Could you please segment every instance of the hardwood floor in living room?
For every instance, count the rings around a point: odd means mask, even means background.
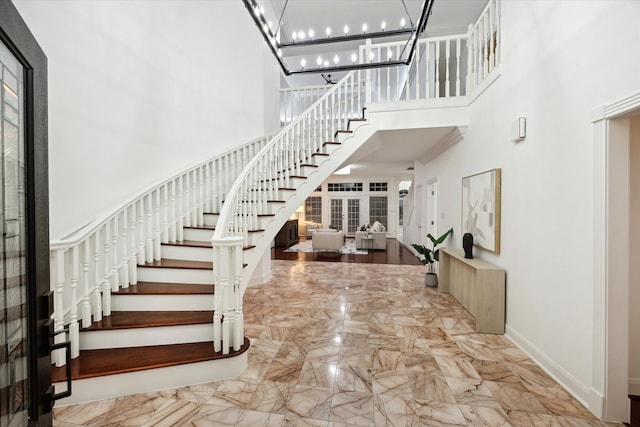
[[[271,255],[272,259],[281,260],[292,260],[315,261],[333,262],[356,263],[390,264],[405,265],[419,265],[420,263],[416,256],[413,254],[396,239],[390,238],[387,241],[387,247],[385,251],[381,250],[369,250],[369,253],[365,255],[353,254],[339,254],[328,252],[318,252],[314,253],[304,252],[283,252],[288,248],[280,247],[271,248]]]

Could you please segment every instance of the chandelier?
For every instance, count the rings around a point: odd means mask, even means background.
[[[412,60],[418,39],[425,29],[430,15],[434,0],[424,0],[422,4],[417,22],[412,21],[404,1],[400,0],[407,14],[409,26],[406,17],[401,17],[396,28],[388,28],[386,20],[381,21],[379,30],[371,31],[366,22],[355,32],[347,24],[337,32],[327,25],[323,35],[318,35],[313,28],[306,31],[289,30],[285,36],[282,30],[282,22],[289,0],[286,0],[276,24],[266,16],[264,6],[260,5],[257,0],[242,0],[248,11],[285,75],[334,72],[408,65]],[[397,54],[388,49],[386,57],[376,58],[372,52],[365,55],[353,53],[345,60],[344,55],[339,55],[340,47],[355,41],[378,39],[397,40],[406,38],[404,48]],[[306,47],[308,52],[300,57],[287,55],[287,52],[305,50]],[[321,47],[325,55],[312,56]],[[368,3],[362,0],[363,10]],[[300,59],[293,64],[291,58]]]

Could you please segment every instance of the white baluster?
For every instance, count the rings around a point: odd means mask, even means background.
[[[435,46],[435,97],[438,98],[440,97],[440,74],[439,70],[440,56],[440,41],[436,41]]]
[[[100,234],[100,230],[97,230],[94,235],[94,291],[92,295],[93,299],[93,305],[92,303],[94,321],[97,322],[102,320],[102,301],[101,290],[102,280],[100,276],[100,253],[101,249]]]
[[[137,219],[136,214],[136,209],[137,203],[135,202],[131,205],[130,226],[130,247],[129,272],[129,280],[130,284],[137,284],[137,271],[138,251],[136,247],[136,223]]]
[[[499,64],[500,60],[501,42],[501,32],[500,17],[500,13],[501,3],[498,1],[493,1],[495,14],[495,49],[494,53],[495,67]]]
[[[139,239],[138,244],[139,248],[137,254],[137,263],[141,265],[145,264],[146,260],[146,240],[145,207],[144,196],[138,200],[138,237]]]
[[[449,97],[450,95],[450,41],[448,38],[445,42],[445,48],[446,46],[445,55],[446,59],[445,66],[445,97]]]
[[[91,326],[92,321],[91,316],[90,291],[89,284],[89,264],[91,256],[90,251],[90,238],[87,238],[83,244],[83,276],[84,294],[81,307],[82,307],[82,326],[86,328],[87,327]]]
[[[169,184],[165,184],[158,190],[162,197],[162,243],[168,243],[170,236],[169,211]]]
[[[222,282],[221,272],[223,270],[221,258],[221,249],[217,241],[212,240],[213,248],[213,279],[215,288],[214,299],[213,331],[214,339],[214,352],[221,352],[223,348],[222,345],[222,326],[221,322],[222,318],[223,306],[222,302],[223,288],[225,286]]]
[[[118,268],[118,245],[119,227],[118,215],[116,215],[113,220],[113,226],[112,245],[111,249],[112,253],[112,268],[110,280],[111,288],[111,292],[117,292],[120,286],[120,280]]]
[[[191,196],[191,201],[192,205],[191,210],[191,222],[193,226],[199,226],[202,224],[201,215],[200,216],[201,210],[199,204],[198,180],[197,179],[198,172],[199,171],[195,170],[191,172],[192,177],[191,182],[192,187]]]
[[[207,213],[213,212],[212,207],[211,198],[212,194],[211,185],[211,163],[207,163],[204,170],[205,176],[205,196],[204,200],[205,206],[204,208]]]
[[[241,288],[241,278],[243,266],[243,256],[242,241],[238,239],[229,243],[233,245],[231,247],[232,259],[234,267],[233,282],[234,283],[233,292],[235,313],[234,320],[234,334],[233,332],[234,341],[233,345],[234,351],[239,351],[244,342],[244,324],[242,300],[243,292]]]
[[[176,195],[176,181],[175,179],[171,181],[170,186],[170,237],[169,239],[171,243],[176,243],[177,238],[177,234],[178,225],[177,227],[176,208],[176,202],[177,204]]]
[[[424,45],[425,47],[425,99],[427,99],[431,98],[430,87],[430,83],[431,77],[429,72],[430,68],[429,69],[430,53],[430,44],[426,41]]]
[[[473,78],[472,80],[473,72],[473,51],[472,30],[472,26],[470,23],[468,30],[466,41],[467,53],[467,71],[466,80],[465,95],[469,95],[473,89],[472,84]]]
[[[146,251],[146,262],[154,262],[154,237],[153,239],[154,231],[154,224],[153,217],[154,213],[153,204],[153,193],[149,193],[146,197],[146,243],[145,247]]]
[[[184,225],[188,227],[192,227],[191,218],[191,214],[190,210],[191,206],[191,187],[190,174],[186,173],[184,176],[183,185],[183,189],[184,209],[183,213]]]
[[[159,187],[157,190],[152,192],[150,196],[154,201],[155,208],[154,211],[154,217],[153,219],[155,231],[154,236],[154,260],[159,261],[161,258],[162,229],[161,218],[161,192]]]
[[[110,248],[110,223],[106,222],[104,226],[104,247],[103,251],[104,257],[104,274],[102,284],[102,304],[104,316],[111,316],[111,288],[110,277],[112,271],[110,265],[110,254],[109,256]]]
[[[176,204],[178,212],[177,213],[177,240],[181,243],[184,239],[184,228],[185,224],[184,224],[183,201],[183,176],[179,176],[177,183],[177,202]]]
[[[70,312],[69,335],[69,339],[71,343],[71,358],[77,358],[79,355],[79,334],[78,313],[77,306],[78,302],[77,291],[77,287],[79,275],[79,250],[78,246],[74,246],[70,251],[71,277],[71,291]]]
[[[457,37],[456,42],[456,85],[455,96],[457,97],[461,95],[460,92],[460,59],[461,39]]]
[[[419,71],[420,67],[420,45],[418,42],[416,45],[416,50],[415,52],[416,56],[414,60],[415,67],[414,80],[415,78],[416,88],[416,99],[420,99],[420,75]]]
[[[128,288],[130,284],[130,276],[129,265],[130,255],[128,233],[129,224],[128,219],[128,215],[129,207],[126,207],[122,213],[122,226],[121,230],[122,252],[122,264],[120,268],[120,283],[122,288]]]
[[[65,272],[64,267],[65,261],[64,250],[56,250],[54,253],[54,261],[56,282],[54,302],[54,314],[55,324],[54,329],[57,333],[64,329],[64,314],[63,295],[65,280]],[[65,359],[63,350],[57,350],[53,352],[52,358],[55,363],[55,365],[59,367],[65,365]],[[54,342],[59,343],[64,341],[65,337],[64,333],[55,334]]]

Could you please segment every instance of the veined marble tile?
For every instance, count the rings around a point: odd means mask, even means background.
[[[403,395],[374,395],[374,416],[375,426],[395,427],[406,426],[419,426],[423,425],[415,409],[416,404],[411,394]]]
[[[436,356],[435,358],[442,372],[445,377],[450,377],[476,379],[480,379],[481,377],[475,369],[470,359],[459,357],[455,357],[453,358]]]
[[[246,406],[249,409],[264,412],[277,413],[281,413],[292,392],[294,386],[287,383],[282,383],[270,381],[261,381],[254,392],[252,397]]]
[[[304,418],[310,418],[320,420],[328,421],[331,408],[331,401],[333,394],[333,390],[321,388],[297,385],[294,390],[282,411],[284,415],[293,415]]]
[[[551,414],[594,420],[595,418],[587,409],[558,385],[551,387],[524,385],[542,404]]]
[[[443,376],[434,373],[418,372],[413,371],[407,373],[409,379],[412,392],[416,399],[421,399],[427,401],[436,401],[454,404],[456,403],[453,393],[446,380]]]
[[[246,406],[253,396],[253,394],[257,388],[257,383],[255,380],[243,379],[232,379],[224,382],[216,391],[207,403],[214,405],[230,406],[242,408],[246,407]]]
[[[496,408],[476,406],[458,405],[458,406],[468,425],[482,427],[511,427],[512,425],[508,416],[502,408]]]
[[[369,335],[365,334],[354,333],[348,332],[344,332],[340,334],[341,339],[339,344],[343,347],[354,347],[365,348],[369,347]]]
[[[337,422],[348,422],[355,425],[369,426],[373,424],[374,420],[374,413],[373,396],[371,393],[349,392],[339,392],[334,394],[331,403],[331,408],[330,421]]]
[[[385,335],[369,335],[369,349],[375,350],[400,351],[400,340],[397,336]]]
[[[179,425],[185,425],[198,411],[201,405],[192,402],[180,401],[173,401],[171,402],[167,402],[153,414],[151,418],[144,422],[145,426],[168,427]],[[128,418],[126,424],[135,425],[131,423],[132,419]]]
[[[436,426],[466,426],[467,423],[459,408],[456,404],[445,403],[436,401],[427,401],[419,399],[416,399],[416,413],[423,425]]]
[[[338,370],[337,364],[333,363],[327,363],[306,361],[303,366],[299,377],[298,384],[302,386],[326,388],[333,388],[337,370]]]
[[[472,406],[494,407],[499,408],[500,404],[492,394],[488,387],[484,383],[484,381],[480,379],[445,377],[458,404],[464,404]]]
[[[519,383],[521,382],[521,378],[513,373],[509,365],[501,361],[485,360],[481,360],[473,359],[471,362],[474,368],[478,373],[482,379],[491,381]]]
[[[393,395],[404,394],[410,394],[412,391],[408,375],[402,371],[372,371],[373,378],[372,383],[373,393],[378,394],[389,394]]]
[[[362,322],[350,320],[344,320],[344,324],[342,330],[344,332],[369,335],[369,327],[368,322]]]
[[[282,427],[328,427],[330,423],[328,421],[303,418],[291,415],[286,415],[283,422]]]
[[[562,427],[559,421],[555,416],[548,414],[542,414],[517,410],[508,410],[507,413],[511,424],[515,427],[529,427],[533,426],[550,427]]]
[[[540,414],[549,414],[549,412],[536,398],[533,394],[528,391],[525,387],[518,383],[509,383],[489,381],[483,383],[488,387],[492,394],[506,411],[517,410]]]
[[[281,359],[273,359],[266,370],[263,376],[264,380],[285,383],[293,384],[297,383],[299,377],[302,370],[303,362],[302,360]]]
[[[366,367],[346,365],[338,364],[334,384],[334,390],[341,392],[355,392],[372,393],[373,389],[372,383],[373,377],[370,369]]]

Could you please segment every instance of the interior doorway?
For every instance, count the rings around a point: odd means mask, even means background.
[[[633,261],[640,256],[640,202],[640,92],[610,105],[605,105],[597,110],[600,114],[594,118],[595,140],[595,218],[594,249],[595,253],[594,274],[594,389],[602,400],[598,405],[600,417],[606,420],[629,422],[630,406],[629,394],[634,394],[640,384],[640,318],[636,307],[640,304],[640,270]]]

